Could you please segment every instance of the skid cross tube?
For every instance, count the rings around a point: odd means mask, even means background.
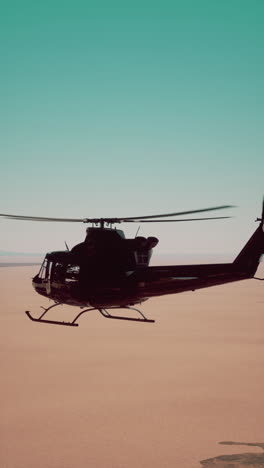
[[[29,311],[25,311],[26,315],[28,316],[30,320],[41,323],[68,326],[78,326],[77,320],[85,313],[94,310],[98,310],[103,317],[111,319],[132,321],[150,323],[154,323],[156,320],[149,319],[138,309],[129,306],[119,307],[100,308],[96,308],[92,307],[81,311],[71,322],[67,322],[55,320],[49,320],[43,318],[46,313],[53,308],[60,305],[64,305],[61,303],[56,303],[51,306],[47,308],[41,307],[44,311],[38,318],[34,318]],[[142,316],[138,318],[126,316],[112,315],[107,311],[114,309],[126,309],[133,310],[137,312]]]

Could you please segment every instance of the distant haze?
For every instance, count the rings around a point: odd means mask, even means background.
[[[27,256],[25,257],[32,256],[36,257],[38,256],[42,256],[45,254],[43,253],[22,252],[2,251],[0,249],[0,256],[5,256],[3,257],[9,256],[13,257],[14,256]]]

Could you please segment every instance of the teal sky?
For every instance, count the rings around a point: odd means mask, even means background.
[[[141,228],[141,235],[157,235],[160,239],[160,251],[202,251],[237,252],[255,227],[254,218],[259,215],[264,191],[264,153],[263,148],[264,98],[264,2],[260,0],[113,1],[41,1],[2,1],[0,20],[1,55],[0,94],[1,213],[65,217],[131,216],[166,212],[225,204],[238,204],[233,220],[175,225],[146,225]],[[1,220],[0,250],[44,251],[64,248],[64,238],[71,246],[84,238],[84,226],[18,222]],[[124,227],[127,235],[134,235],[138,226]]]

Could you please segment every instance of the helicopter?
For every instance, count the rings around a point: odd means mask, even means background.
[[[131,239],[126,238],[124,232],[113,226],[122,223],[186,222],[229,218],[229,216],[193,218],[177,218],[177,217],[231,208],[232,204],[186,211],[156,215],[116,218],[53,218],[4,214],[0,214],[2,218],[27,221],[72,222],[86,223],[93,226],[87,227],[85,240],[72,248],[62,251],[54,251],[47,253],[39,271],[32,279],[32,284],[37,293],[50,299],[55,303],[44,309],[40,316],[34,317],[29,311],[25,311],[29,319],[35,322],[67,326],[79,326],[77,320],[86,313],[97,309],[104,318],[151,323],[155,321],[146,317],[139,309],[134,306],[154,297],[211,287],[254,277],[264,250],[264,201],[263,199],[262,216],[256,219],[260,224],[244,247],[232,263],[155,266],[149,265],[153,250],[159,241],[156,237],[137,236]],[[59,321],[46,318],[46,314],[52,309],[61,305],[78,306],[81,310],[72,321]],[[112,312],[117,309],[137,311],[137,316],[116,314]]]

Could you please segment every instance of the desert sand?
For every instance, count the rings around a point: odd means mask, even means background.
[[[156,324],[136,323],[106,320],[94,311],[82,318],[79,327],[72,328],[33,323],[23,313],[27,308],[36,316],[49,301],[33,292],[31,278],[39,268],[34,266],[0,268],[1,308],[0,314],[1,354],[1,468],[175,468],[224,467],[241,468],[245,466],[243,453],[264,454],[260,444],[264,442],[264,372],[264,282],[249,280],[205,290],[153,299],[142,305],[142,311],[156,320]],[[67,308],[57,312],[55,316],[67,318],[74,315],[76,308]],[[240,459],[222,459],[235,454],[241,455]],[[252,446],[233,445],[242,441]],[[229,444],[218,444],[225,440]]]

